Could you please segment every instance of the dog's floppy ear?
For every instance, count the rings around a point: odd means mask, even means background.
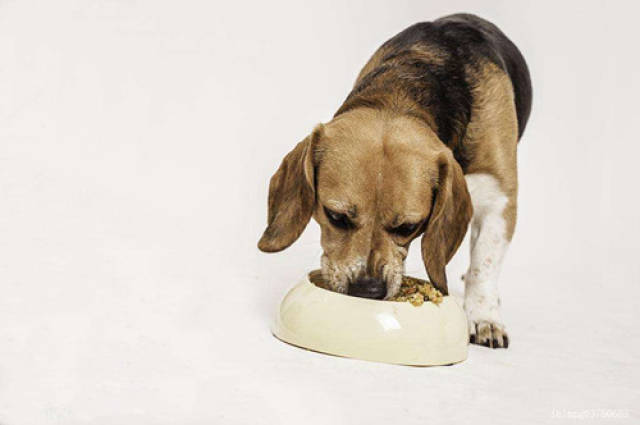
[[[431,281],[443,294],[447,294],[448,290],[445,267],[455,253],[465,236],[473,211],[471,200],[461,168],[450,152],[446,151],[441,154],[438,159],[438,178],[434,188],[434,198],[432,202],[432,210],[421,242],[422,254],[427,273]]]
[[[314,161],[314,150],[318,140],[322,137],[323,127],[320,123],[310,135],[301,142],[290,152],[286,155],[277,171],[270,180],[268,200],[268,225],[257,246],[260,250],[266,252],[277,252],[283,250],[295,242],[303,231],[311,218],[315,202]]]

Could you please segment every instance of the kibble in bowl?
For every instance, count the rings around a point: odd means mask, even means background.
[[[408,276],[404,276],[402,282],[399,294],[389,300],[401,302],[407,301],[416,306],[420,306],[425,302],[432,302],[439,305],[443,299],[443,294],[428,281]]]

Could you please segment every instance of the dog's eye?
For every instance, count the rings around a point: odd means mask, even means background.
[[[338,228],[343,229],[351,229],[355,227],[352,221],[348,218],[346,214],[336,212],[324,207],[324,211],[328,219],[332,225]]]
[[[411,235],[416,231],[420,224],[421,223],[405,223],[401,225],[390,229],[389,231],[392,233],[402,237],[407,237]]]

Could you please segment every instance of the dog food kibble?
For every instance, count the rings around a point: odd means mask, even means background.
[[[430,282],[408,276],[404,276],[400,290],[398,294],[389,300],[401,302],[407,301],[416,306],[420,306],[426,301],[430,301],[436,304],[440,304],[442,302],[443,296],[441,292],[433,286]]]

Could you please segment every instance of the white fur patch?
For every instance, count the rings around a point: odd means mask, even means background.
[[[321,260],[321,271],[324,279],[328,284],[330,289],[336,292],[343,293],[347,293],[348,289],[349,281],[353,281],[366,270],[366,262],[364,258],[358,258],[352,263],[345,265],[337,264],[331,261],[327,255],[323,253]]]
[[[508,201],[507,197],[501,189],[498,180],[489,174],[470,174],[465,177],[472,201],[474,212],[471,228],[471,259],[469,268],[464,278],[465,286],[465,296],[464,307],[468,317],[471,332],[475,334],[475,325],[483,321],[502,326],[502,321],[500,313],[500,300],[498,290],[498,280],[502,261],[509,244],[506,235],[507,224],[503,216],[503,212]]]

